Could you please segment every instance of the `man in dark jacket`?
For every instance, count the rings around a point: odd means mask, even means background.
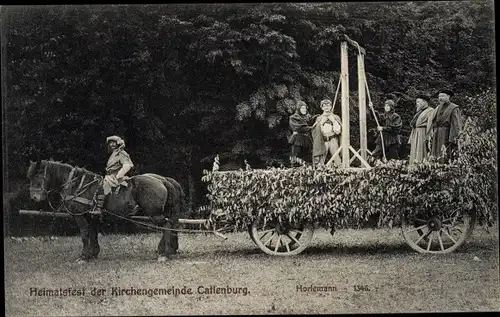
[[[402,122],[401,118],[395,111],[395,102],[392,100],[387,100],[384,105],[384,113],[381,117],[381,122],[382,126],[378,127],[378,131],[381,131],[383,135],[383,144],[387,160],[392,159],[399,159],[399,148],[401,143],[400,136],[400,130],[402,126]],[[381,159],[383,155],[382,148],[382,140],[379,134],[376,140],[376,147],[372,155]]]
[[[442,89],[438,96],[439,104],[431,115],[430,120],[430,155],[436,157],[442,157],[446,159],[452,159],[456,157],[457,147],[457,138],[462,129],[463,123],[461,114],[458,105],[450,102],[450,98],[453,96],[453,92],[448,89]],[[442,156],[444,150],[445,155]]]

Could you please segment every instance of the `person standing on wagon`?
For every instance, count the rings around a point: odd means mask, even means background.
[[[457,141],[458,136],[462,129],[463,123],[461,114],[458,105],[450,102],[450,98],[453,96],[453,92],[448,89],[443,89],[439,91],[438,99],[439,104],[433,112],[430,123],[430,155],[436,157],[440,157],[442,152],[443,146],[446,150],[446,159],[454,159],[458,151]]]
[[[320,104],[323,113],[316,118],[312,128],[313,150],[313,166],[324,165],[329,151],[332,156],[338,149],[340,143],[341,127],[341,120],[339,116],[334,114],[332,102],[330,99],[323,99]],[[340,155],[337,155],[334,159],[335,166],[340,166],[341,162]]]
[[[102,185],[97,194],[96,208],[91,211],[92,214],[101,214],[103,209],[105,197],[112,191],[112,189],[120,185],[127,186],[126,179],[126,175],[134,165],[133,164],[128,153],[124,150],[125,144],[123,139],[117,136],[111,136],[105,139],[111,153],[106,166],[106,176],[104,177]]]
[[[400,130],[402,126],[402,122],[401,118],[395,111],[395,102],[392,100],[387,100],[384,105],[384,113],[381,117],[381,122],[382,126],[377,127],[377,130],[381,132],[383,136],[383,144],[387,160],[399,158],[399,149],[401,142]],[[372,154],[375,157],[381,158],[383,154],[382,149],[382,139],[379,134],[375,142],[376,146]]]
[[[288,140],[291,145],[291,152],[290,161],[292,167],[300,164],[300,160],[307,161],[310,154],[312,143],[310,131],[311,131],[310,120],[311,122],[311,116],[308,111],[306,102],[298,101],[296,106],[296,110],[294,114],[290,116],[289,121],[290,129],[292,130],[292,134]]]
[[[409,166],[422,161],[428,157],[428,136],[429,129],[428,129],[430,118],[433,112],[434,108],[429,106],[430,96],[426,94],[419,94],[416,98],[416,103],[417,111],[410,124],[412,130],[408,142],[410,145],[410,149]]]

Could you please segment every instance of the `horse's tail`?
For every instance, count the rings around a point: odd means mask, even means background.
[[[186,197],[183,187],[174,179],[170,177],[165,177],[165,178],[176,190],[177,194],[177,198],[180,210],[179,209],[179,213],[182,215],[186,215],[187,209],[188,211],[187,204],[185,197]]]
[[[188,211],[188,205],[186,200],[186,196],[183,188],[180,185],[180,204],[181,214],[186,215]]]

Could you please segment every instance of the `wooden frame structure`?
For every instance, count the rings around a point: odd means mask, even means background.
[[[350,168],[350,164],[357,158],[361,163],[364,168],[372,168],[366,160],[368,151],[367,146],[366,113],[366,92],[367,84],[364,65],[364,57],[366,53],[365,49],[361,47],[358,43],[352,40],[345,34],[344,39],[341,43],[341,74],[340,78],[341,94],[341,111],[342,127],[341,140],[339,148],[332,156],[326,165],[331,165],[336,156],[339,155],[342,163],[341,168]],[[350,144],[350,126],[349,103],[349,82],[348,59],[348,44],[355,47],[358,50],[357,59],[359,110],[360,142],[360,148],[357,152]],[[350,151],[354,155],[351,159],[350,155]]]

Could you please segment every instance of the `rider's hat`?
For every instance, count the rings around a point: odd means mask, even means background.
[[[118,136],[114,135],[115,136],[110,136],[106,138],[106,143],[109,143],[110,141],[114,141],[118,144],[116,145],[124,145],[124,140]]]

